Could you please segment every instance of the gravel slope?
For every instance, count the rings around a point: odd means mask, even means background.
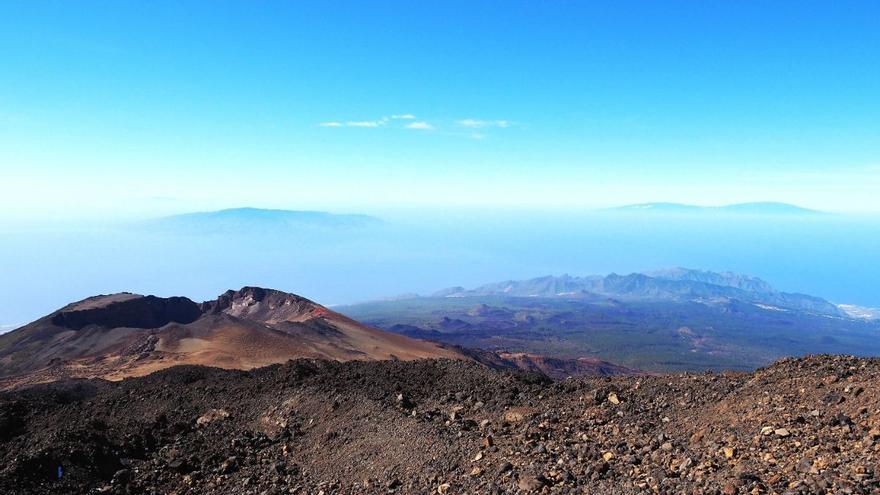
[[[552,382],[541,375],[501,372],[463,361],[335,362],[300,360],[248,372],[183,366],[119,382],[69,381],[0,394],[0,493],[177,493],[181,494],[392,493],[880,493],[880,360],[820,356],[783,361],[750,374],[712,374],[583,378]]]

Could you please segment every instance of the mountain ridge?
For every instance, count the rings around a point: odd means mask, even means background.
[[[363,322],[400,334],[470,348],[541,355],[546,358],[591,357],[644,371],[752,370],[781,357],[823,353],[866,355],[880,353],[880,313],[866,308],[834,304],[819,297],[778,291],[761,278],[733,273],[674,268],[639,274],[576,277],[569,275],[539,277],[526,280],[509,280],[471,288],[453,287],[423,297],[367,302],[341,308]]]
[[[767,282],[755,277],[728,272],[716,272],[679,268],[674,268],[652,272],[623,275],[612,273],[606,276],[592,275],[580,277],[567,275],[555,276],[551,275],[524,280],[511,280],[487,284],[471,289],[456,287],[441,290],[432,294],[431,297],[459,297],[496,295],[530,297],[566,297],[585,298],[610,297],[628,300],[644,300],[675,301],[690,300],[707,303],[725,300],[736,300],[768,306],[814,312],[836,317],[846,317],[847,313],[834,304],[821,298],[804,294],[777,291]]]
[[[768,202],[750,202],[716,206],[704,206],[670,202],[657,202],[633,204],[609,208],[602,210],[608,212],[653,212],[689,214],[712,213],[756,215],[815,215],[824,214],[824,212],[787,203],[766,201]]]

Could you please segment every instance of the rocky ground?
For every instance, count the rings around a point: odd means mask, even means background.
[[[233,494],[433,493],[437,494],[532,493],[703,493],[726,494],[795,493],[880,493],[880,360],[822,356],[780,362],[750,374],[697,374],[571,379],[554,383],[541,375],[500,372],[462,361],[368,362],[340,363],[302,360],[247,372],[180,366],[123,382],[79,381],[38,386],[0,394],[0,493]]]

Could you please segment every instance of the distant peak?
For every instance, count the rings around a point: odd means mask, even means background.
[[[225,293],[227,294],[231,294],[234,299],[243,298],[252,298],[259,301],[266,299],[268,297],[274,297],[291,298],[304,299],[298,295],[274,289],[255,286],[245,286],[238,290],[230,290]]]
[[[238,290],[229,290],[219,296],[218,300],[226,300],[233,302],[247,301],[257,303],[265,301],[277,303],[284,303],[289,301],[304,302],[316,305],[317,304],[301,296],[279,290],[252,286],[245,286]]]
[[[717,206],[704,206],[666,202],[653,202],[628,205],[607,209],[603,211],[634,212],[656,212],[679,213],[718,213],[764,215],[812,215],[824,213],[819,211],[791,204],[779,202],[751,202]]]
[[[646,273],[647,275],[654,278],[668,280],[701,282],[715,285],[732,287],[758,293],[772,293],[777,291],[767,282],[757,277],[742,274],[729,271],[716,272],[678,267],[676,268],[664,269]]]
[[[331,314],[330,310],[308,299],[298,295],[278,290],[251,286],[246,286],[238,290],[229,290],[222,294],[214,301],[210,301],[202,304],[202,308],[204,312],[213,314],[222,313],[238,317],[246,317],[251,319],[269,322],[292,321],[302,321]]]

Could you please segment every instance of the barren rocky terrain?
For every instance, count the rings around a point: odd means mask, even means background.
[[[554,382],[541,375],[492,370],[474,362],[445,360],[350,362],[299,360],[246,372],[184,365],[121,381],[74,380],[0,393],[0,493],[168,493],[172,494],[495,493],[704,493],[727,494],[792,493],[880,493],[880,360],[830,356],[781,361],[753,373],[691,374],[568,379]]]
[[[95,296],[72,304],[0,337],[0,389],[67,378],[101,378],[113,380],[143,375],[176,365],[204,365],[230,369],[250,369],[284,362],[296,358],[314,358],[336,360],[370,360],[439,358],[466,359],[460,352],[435,343],[409,338],[369,327],[300,296],[270,289],[245,287],[237,291],[227,291],[215,300],[198,303],[184,297],[165,298],[124,293]]]

